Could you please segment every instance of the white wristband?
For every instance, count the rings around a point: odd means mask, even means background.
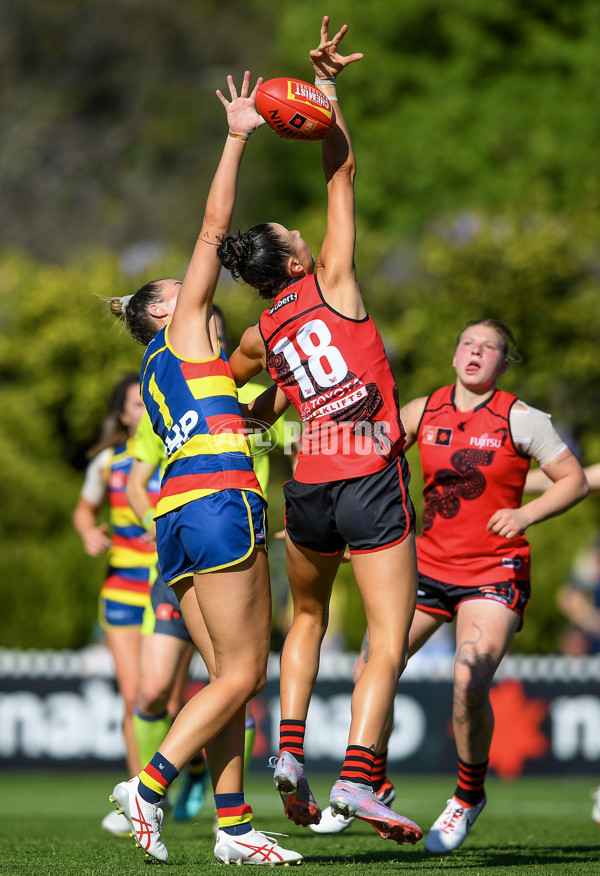
[[[336,87],[336,78],[334,77],[330,79],[324,79],[317,77],[315,79],[315,85],[320,88],[327,86],[331,86]],[[332,95],[326,94],[326,97],[332,102],[338,102],[338,99],[336,95]]]

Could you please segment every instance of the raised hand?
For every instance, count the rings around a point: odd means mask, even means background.
[[[229,130],[238,133],[250,134],[263,124],[264,120],[256,110],[256,92],[263,79],[259,77],[254,88],[250,94],[250,71],[245,71],[241,91],[239,96],[232,76],[228,75],[227,79],[231,100],[227,99],[220,90],[216,91],[217,96],[226,109]]]
[[[328,35],[329,16],[324,16],[321,27],[321,40],[318,47],[310,52],[310,58],[316,77],[326,79],[334,79],[345,66],[363,58],[363,53],[353,53],[345,57],[338,53],[338,47],[349,28],[344,24],[331,40]]]

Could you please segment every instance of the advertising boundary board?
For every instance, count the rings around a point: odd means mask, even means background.
[[[122,702],[115,685],[111,654],[99,645],[77,652],[0,651],[0,770],[125,770],[121,729]],[[510,780],[521,775],[600,775],[600,657],[508,656],[501,666],[491,693],[496,725],[490,760],[490,772]],[[456,757],[451,728],[452,658],[413,659],[399,684],[395,704],[395,724],[389,746],[389,769],[391,773],[455,773]],[[336,774],[344,755],[349,724],[354,654],[325,654],[308,716],[305,751],[311,772]],[[265,769],[269,756],[277,752],[279,720],[279,656],[271,655],[267,683],[252,705],[258,728],[251,770]],[[207,683],[206,671],[199,656],[192,662],[187,697]]]

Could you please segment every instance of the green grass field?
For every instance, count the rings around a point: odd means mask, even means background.
[[[246,798],[253,806],[255,827],[290,835],[280,842],[304,854],[303,872],[332,874],[367,873],[375,876],[403,872],[414,874],[450,874],[454,876],[586,876],[600,873],[600,827],[592,821],[590,793],[600,779],[523,779],[510,783],[488,779],[488,804],[461,850],[444,857],[428,855],[422,843],[410,847],[382,841],[370,826],[356,821],[344,835],[320,837],[287,821],[267,769],[264,776],[249,775]],[[66,876],[128,876],[146,871],[145,855],[128,839],[116,839],[101,832],[100,821],[109,810],[108,795],[122,775],[36,775],[7,773],[2,778],[2,815],[0,821],[0,876]],[[162,835],[171,856],[167,866],[182,875],[223,868],[213,857],[213,811],[211,798],[196,823],[177,824],[168,818]],[[395,809],[428,829],[442,809],[454,786],[454,777],[392,776],[398,791]],[[319,801],[325,801],[333,776],[329,780],[318,778],[310,783]]]

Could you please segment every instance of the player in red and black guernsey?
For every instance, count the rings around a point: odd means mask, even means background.
[[[111,311],[124,320],[134,338],[147,345],[141,372],[142,396],[154,429],[163,441],[167,460],[155,516],[157,551],[164,579],[175,591],[188,632],[208,667],[210,682],[184,705],[149,764],[135,777],[114,787],[111,798],[129,822],[137,842],[152,859],[165,862],[169,855],[161,838],[162,816],[161,801],[181,770],[199,750],[206,748],[219,822],[214,854],[220,862],[274,864],[297,863],[303,858],[252,827],[252,808],[245,802],[243,790],[244,741],[246,704],[265,683],[271,627],[270,581],[266,552],[266,505],[253,466],[235,383],[217,335],[212,304],[221,268],[217,253],[218,242],[230,227],[240,165],[249,136],[263,122],[255,107],[256,88],[250,93],[250,74],[246,71],[239,97],[231,75],[227,78],[231,100],[216,92],[226,110],[229,131],[208,197],[202,227],[183,281],[164,279],[147,284],[130,297],[110,299]],[[254,418],[272,423],[287,405],[286,397],[274,387],[247,406]]]
[[[398,394],[391,368],[378,330],[370,316],[354,319],[336,311],[324,296],[317,275],[311,274],[293,280],[275,297],[273,306],[261,315],[258,326],[264,345],[266,364],[272,378],[282,389],[303,419],[302,443],[294,478],[302,484],[319,484],[372,474],[383,469],[400,454],[404,444],[404,433],[400,418]]]
[[[459,335],[453,361],[457,382],[406,404],[401,411],[408,446],[418,443],[424,478],[424,502],[422,526],[417,541],[418,571],[417,607],[409,636],[409,655],[415,654],[442,624],[456,619],[456,652],[454,664],[453,729],[458,758],[458,780],[453,796],[430,830],[425,843],[427,850],[442,855],[460,846],[486,802],[484,788],[494,724],[489,694],[494,675],[516,632],[520,629],[530,594],[530,548],[524,534],[528,527],[567,510],[587,495],[588,486],[580,464],[552,426],[549,415],[531,407],[495,385],[511,361],[520,361],[512,331],[497,319],[471,321]],[[531,458],[536,460],[553,484],[542,496],[522,505],[523,490]],[[366,646],[357,666],[356,674],[367,657]],[[385,750],[385,735],[380,750]]]
[[[408,632],[416,601],[416,562],[414,542],[414,513],[408,491],[409,473],[403,450],[404,438],[395,383],[379,333],[367,311],[357,283],[354,261],[355,230],[354,201],[355,158],[351,140],[337,100],[335,77],[362,54],[340,55],[337,49],[347,30],[345,24],[330,41],[327,17],[323,18],[320,47],[311,53],[316,85],[335,103],[337,124],[333,134],[322,141],[322,160],[328,195],[326,234],[316,263],[300,233],[277,223],[264,223],[234,237],[226,237],[219,248],[219,258],[235,278],[241,278],[271,303],[257,324],[246,330],[230,366],[239,386],[266,368],[302,417],[303,427],[302,447],[293,479],[285,485],[287,566],[294,607],[293,621],[281,657],[281,720],[279,757],[274,759],[274,779],[288,817],[301,826],[318,823],[322,814],[308,786],[304,766],[304,733],[309,704],[318,669],[321,643],[326,629],[332,585],[347,544],[371,634],[372,660],[353,693],[351,726],[341,776],[330,791],[330,806],[370,822],[385,839],[414,843],[423,835],[417,824],[393,812],[376,794],[372,782],[374,754],[405,663]]]

